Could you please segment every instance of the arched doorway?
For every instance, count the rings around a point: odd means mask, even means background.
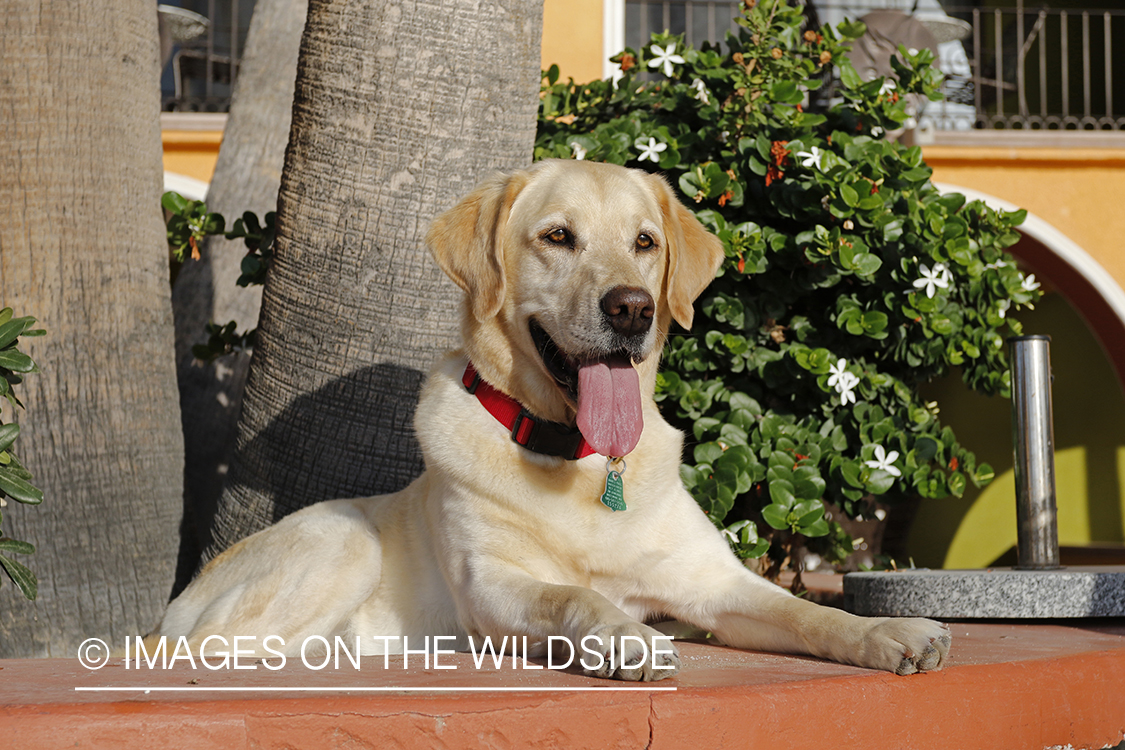
[[[1065,546],[1120,545],[1125,536],[1125,292],[1101,265],[1073,241],[1039,217],[1030,214],[1020,230],[1024,238],[1011,250],[1021,264],[1050,290],[1035,310],[1017,313],[1027,332],[1052,335],[1052,367],[1054,375],[1056,458],[1060,543]],[[941,403],[941,420],[953,428],[961,442],[996,470],[996,479],[984,489],[971,488],[964,497],[922,501],[907,547],[917,564],[931,567],[980,568],[991,564],[1015,543],[1015,502],[1009,401],[998,397],[987,398],[969,391],[955,373],[926,387],[926,396]],[[998,209],[1013,211],[1017,207],[991,195],[942,183],[942,192],[958,192]]]

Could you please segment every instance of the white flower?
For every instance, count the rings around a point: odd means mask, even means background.
[[[1006,299],[1000,302],[998,306],[998,316],[1002,319],[1006,317],[1006,312],[1010,309],[1011,305],[1011,301]]]
[[[841,405],[847,405],[849,402],[856,403],[856,398],[852,388],[859,384],[860,380],[857,376],[850,372],[846,372],[842,374],[840,382],[837,383],[836,389],[840,396],[841,400]]]
[[[587,149],[583,148],[577,141],[573,141],[569,144],[572,150],[574,159],[583,161],[587,153]]]
[[[871,136],[877,138],[884,133],[884,129],[879,126],[873,126],[871,129]]]
[[[835,365],[830,366],[830,375],[827,382],[828,386],[833,387],[840,396],[842,405],[856,402],[856,398],[853,392],[854,387],[860,383],[860,378],[847,370],[847,361],[841,357]]]
[[[913,286],[918,289],[925,289],[927,298],[934,298],[937,288],[950,289],[951,274],[943,263],[936,263],[932,271],[924,264],[920,264],[920,270],[922,277],[913,282]]]
[[[900,454],[893,450],[887,453],[882,445],[876,445],[874,451],[874,460],[865,461],[865,465],[871,468],[879,470],[883,470],[895,477],[901,477],[901,471],[892,464],[897,460]]]
[[[999,269],[1007,266],[1008,264],[1003,261],[998,261],[994,263],[990,263],[985,265],[985,269]]]
[[[845,358],[840,358],[837,363],[829,368],[831,374],[826,384],[830,387],[838,387],[838,385],[846,374],[847,362]]]
[[[797,152],[796,157],[801,160],[801,165],[805,167],[814,167],[821,170],[821,160],[824,154],[815,146],[809,151],[801,151]]]
[[[665,76],[672,77],[674,70],[673,64],[682,64],[686,61],[680,56],[674,54],[676,45],[673,43],[664,48],[657,45],[652,45],[651,48],[654,57],[648,61],[649,68],[658,68],[662,66]]]
[[[691,88],[695,89],[697,92],[694,97],[705,105],[709,105],[709,98],[706,86],[702,80],[696,77],[691,84]]]
[[[890,78],[885,78],[878,92],[879,95],[885,95],[894,91],[897,87],[895,80]]]
[[[641,161],[648,160],[659,163],[659,154],[667,149],[667,144],[657,141],[654,137],[649,137],[647,145],[634,145],[639,149],[640,153],[639,160]]]
[[[1026,291],[1030,292],[1040,288],[1041,284],[1035,280],[1035,274],[1031,274],[1021,279],[1021,287]]]

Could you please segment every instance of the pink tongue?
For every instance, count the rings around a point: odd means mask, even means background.
[[[588,444],[598,453],[605,456],[622,457],[631,452],[638,443],[643,428],[639,376],[627,357],[615,357],[589,362],[579,366],[577,426]]]

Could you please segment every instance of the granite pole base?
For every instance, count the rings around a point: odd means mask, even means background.
[[[1125,566],[1082,566],[1047,570],[1022,570],[1007,568],[980,570],[933,570],[925,569],[848,573],[843,580],[845,610],[855,614],[871,616],[909,616],[972,619],[1125,617]]]

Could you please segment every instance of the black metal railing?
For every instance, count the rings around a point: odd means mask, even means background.
[[[806,10],[811,22],[856,18],[879,9],[915,11],[923,24],[964,28],[961,39],[950,39],[940,46],[947,101],[928,105],[918,118],[919,124],[941,130],[989,129],[1125,130],[1125,9],[1058,9],[1029,7],[1021,0],[1016,0],[1015,7],[979,7],[930,3],[931,8],[912,0],[835,0],[831,3],[808,1]],[[625,0],[626,16],[625,44],[634,47],[642,45],[651,33],[665,30],[686,35],[687,42],[696,47],[704,41],[722,41],[740,10],[738,0],[705,2],[698,0]]]
[[[1125,130],[1125,9],[1067,10],[1029,7],[1021,0],[1012,7],[976,7],[950,4],[917,11],[923,22],[933,24],[935,12],[962,23],[963,38],[940,45],[947,101],[928,105],[918,118],[919,124],[941,130],[986,129]],[[166,63],[163,81],[165,111],[227,112],[255,0],[167,0],[178,7],[162,6],[162,39]],[[640,47],[652,33],[664,30],[685,34],[687,43],[697,47],[705,41],[722,42],[739,13],[740,0],[625,0],[625,46]],[[882,7],[909,11],[921,4],[912,0],[838,0],[809,3],[805,7],[811,23],[858,17]]]
[[[254,0],[168,0],[169,5],[159,5],[162,49],[165,67],[162,78],[162,108],[166,111],[195,112],[225,112],[229,110],[231,96],[254,5]]]

